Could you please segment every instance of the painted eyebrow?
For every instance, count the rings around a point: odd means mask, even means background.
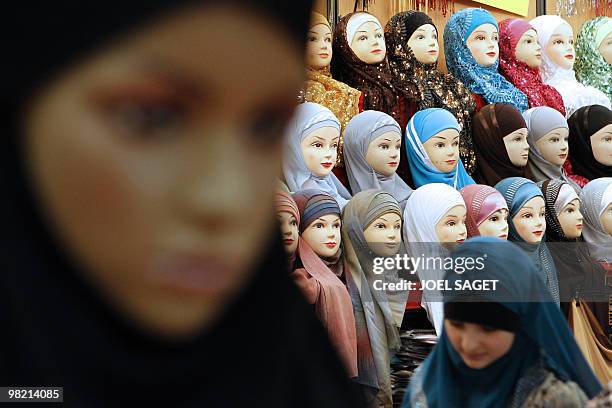
[[[381,217],[379,218],[388,223],[389,221],[383,217]]]

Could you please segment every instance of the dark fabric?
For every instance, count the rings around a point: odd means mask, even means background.
[[[445,319],[456,320],[463,322],[469,322],[515,333],[520,329],[521,323],[519,316],[511,310],[496,302],[472,301],[460,301],[444,303],[444,313]]]
[[[596,161],[593,154],[590,137],[595,133],[607,125],[612,124],[612,111],[604,106],[598,105],[589,105],[581,108],[575,111],[568,119],[569,132],[569,150],[571,166],[574,174],[584,177],[591,180],[602,177],[610,177],[612,174],[612,166],[606,166]]]

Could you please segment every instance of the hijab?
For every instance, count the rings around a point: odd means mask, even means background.
[[[612,177],[603,177],[591,181],[584,187],[580,195],[580,199],[582,203],[583,223],[583,237],[585,241],[589,243],[594,259],[612,264],[612,236],[604,231],[601,221],[601,217],[606,209],[612,202]]]
[[[407,84],[411,87],[415,86],[419,92],[418,110],[429,108],[443,108],[451,112],[456,118],[461,128],[460,137],[460,154],[467,171],[472,175],[476,162],[476,158],[472,141],[471,123],[470,118],[475,108],[475,102],[467,88],[458,80],[451,75],[442,72],[437,69],[437,63],[431,64],[424,64],[418,61],[407,43],[415,31],[422,25],[429,24],[435,27],[433,20],[426,13],[411,10],[395,14],[387,24],[385,28],[385,37],[389,63],[395,82],[399,84]]]
[[[375,139],[388,132],[395,132],[402,138],[402,132],[398,123],[391,117],[383,112],[373,111],[364,111],[353,118],[346,128],[344,149],[346,168],[351,189],[353,193],[371,189],[379,189],[390,193],[400,204],[404,209],[406,201],[412,192],[411,188],[394,172],[390,177],[377,173],[366,160],[367,153],[369,146]]]
[[[603,165],[596,160],[593,154],[591,143],[591,136],[604,127],[612,123],[612,111],[604,106],[596,105],[582,107],[572,114],[568,120],[568,124],[570,132],[569,137],[569,148],[570,154],[569,158],[572,168],[573,173],[577,175],[582,176],[589,180],[612,175],[612,167]]]
[[[300,224],[300,217],[299,210],[297,206],[290,193],[282,191],[278,191],[276,195],[274,201],[276,213],[286,212],[295,217],[298,227]],[[296,257],[296,253],[294,253],[289,256],[289,271],[293,271],[294,266]]]
[[[499,45],[500,53],[499,61],[501,74],[527,96],[530,107],[547,106],[555,109],[565,117],[566,113],[562,97],[556,89],[548,85],[544,84],[540,75],[539,68],[531,68],[525,63],[518,60],[516,56],[516,47],[522,35],[526,32],[531,29],[535,30],[528,22],[522,19],[511,18],[501,21],[499,25],[500,33]]]
[[[472,93],[482,95],[487,103],[503,102],[513,104],[521,112],[528,108],[528,101],[526,96],[498,72],[499,61],[488,67],[483,67],[477,63],[467,45],[467,40],[470,34],[479,26],[483,24],[491,24],[498,28],[497,22],[488,11],[478,8],[465,8],[452,15],[448,21],[444,31],[444,49],[446,61],[449,72],[464,84]]]
[[[449,210],[457,206],[466,206],[460,192],[445,184],[439,183],[430,183],[417,188],[408,200],[403,216],[404,223],[403,228],[403,240],[407,247],[409,256],[415,257],[444,258],[448,256],[448,250],[439,243],[435,228],[438,223]],[[436,329],[436,333],[440,334],[442,329],[443,314],[440,291],[424,290],[421,303],[427,312],[429,319]],[[434,265],[434,267],[417,267],[416,272],[420,280],[438,280],[443,279],[444,271]]]
[[[342,209],[351,195],[332,172],[322,177],[312,174],[306,165],[301,148],[301,142],[314,131],[324,127],[333,127],[340,131],[340,122],[328,108],[318,104],[308,102],[298,105],[295,114],[287,126],[286,147],[283,157],[283,171],[286,183],[292,192],[304,189],[317,189],[328,193],[337,200]]]
[[[542,15],[531,20],[530,23],[536,30],[538,34],[538,41],[542,49],[542,64],[540,68],[540,74],[545,84],[552,86],[561,94],[566,110],[566,115],[568,117],[581,107],[589,105],[598,104],[603,105],[610,108],[610,101],[607,95],[592,86],[586,86],[576,80],[576,76],[573,69],[564,69],[553,62],[546,52],[546,47],[552,35],[557,28],[564,24],[569,25],[569,23],[560,17],[555,15]]]
[[[385,271],[385,276],[372,273],[375,255],[365,237],[364,232],[376,219],[390,213],[397,214],[401,219],[401,210],[398,203],[389,193],[377,190],[365,190],[355,195],[345,207],[343,219],[342,233],[347,263],[347,284],[352,300],[357,330],[358,382],[378,391],[378,402],[376,406],[382,405],[386,407],[392,407],[390,354],[398,350],[401,344],[398,329],[401,323],[407,299],[407,291],[394,293],[376,288],[374,281],[398,282],[397,271]]]
[[[26,20],[30,36],[20,37],[19,49],[9,52],[11,63],[4,66],[11,80],[3,84],[5,136],[1,176],[2,190],[12,198],[2,201],[3,231],[0,319],[6,334],[0,341],[1,383],[62,385],[68,391],[63,399],[67,405],[95,407],[108,406],[245,406],[255,400],[266,406],[352,406],[361,402],[353,395],[350,384],[318,321],[286,274],[286,262],[279,234],[262,235],[262,254],[242,292],[226,308],[215,323],[188,340],[168,341],[146,333],[129,322],[87,278],[84,270],[67,252],[44,218],[26,175],[21,152],[22,126],[19,120],[27,100],[52,78],[84,56],[125,32],[169,11],[175,11],[187,2],[136,1],[109,3],[89,3],[86,8],[72,6],[70,14],[78,13],[78,18],[68,18],[65,13],[59,13],[55,3],[41,3],[35,9],[24,4],[13,3],[5,8],[4,34],[20,32]],[[264,1],[201,2],[197,4],[236,4],[241,10],[261,13],[295,42],[296,51],[303,46],[311,1],[280,2]],[[257,367],[259,381],[235,382],[241,367]],[[304,351],[303,356],[294,352],[296,348]]]
[[[528,128],[528,140],[530,148],[528,164],[534,181],[555,180],[561,180],[566,182],[579,192],[581,188],[567,176],[561,166],[554,165],[545,159],[537,146],[537,142],[543,137],[553,130],[561,128],[569,129],[564,116],[554,109],[549,107],[542,106],[530,109],[524,112],[523,116]]]
[[[576,44],[576,55],[575,70],[577,79],[585,85],[594,87],[605,93],[610,98],[612,98],[612,66],[606,62],[599,50],[603,41],[612,30],[612,18],[605,16],[599,16],[584,23],[577,37]]]
[[[478,183],[493,186],[503,179],[509,177],[531,177],[528,167],[517,167],[510,160],[503,138],[514,131],[527,127],[523,118],[514,105],[503,103],[485,105],[473,118],[473,135],[478,161],[477,171],[473,176]]]
[[[543,377],[540,370],[551,371],[564,382],[573,381],[592,399],[602,388],[575,341],[563,316],[552,300],[535,267],[528,257],[513,243],[490,237],[477,237],[468,240],[453,251],[452,259],[486,258],[483,269],[473,268],[460,275],[449,269],[446,278],[452,286],[457,280],[468,281],[483,279],[500,280],[496,290],[479,292],[475,296],[471,291],[447,292],[444,297],[445,309],[458,320],[480,324],[487,309],[502,311],[507,320],[493,314],[488,325],[515,333],[513,344],[507,353],[484,368],[474,369],[466,365],[452,344],[446,332],[443,332],[436,347],[414,374],[403,402],[403,407],[427,406],[432,407],[497,407],[522,406],[532,390],[541,385],[541,381],[529,381]],[[503,326],[509,319],[516,325],[511,330]]]
[[[475,184],[464,187],[460,192],[465,202],[467,211],[466,216],[466,225],[468,237],[480,236],[479,227],[486,220],[494,213],[504,209],[508,211],[508,207],[504,198],[499,191],[492,187],[486,185]]]
[[[305,85],[305,91],[304,95],[305,101],[319,104],[324,106],[331,110],[338,119],[341,125],[341,132],[340,141],[338,147],[338,155],[337,166],[344,166],[343,161],[343,132],[350,119],[354,116],[359,113],[359,102],[361,94],[360,91],[332,78],[329,65],[319,69],[308,67],[306,71],[307,79]],[[333,31],[326,17],[313,11],[311,15],[310,28],[314,27],[321,24],[327,26],[332,33]]]
[[[538,271],[538,275],[542,281],[550,291],[553,300],[558,304],[559,300],[558,281],[554,262],[550,253],[545,243],[545,237],[537,244],[528,243],[519,235],[514,224],[513,219],[524,205],[530,200],[538,196],[544,198],[543,194],[536,184],[532,181],[524,178],[517,177],[505,178],[494,187],[504,196],[509,209],[508,219],[509,231],[508,240],[516,243],[523,249],[524,249],[536,266]]]

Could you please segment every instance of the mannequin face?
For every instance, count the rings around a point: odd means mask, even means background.
[[[464,241],[467,237],[467,229],[465,224],[466,216],[466,207],[463,205],[457,205],[449,210],[440,220],[435,227],[436,236],[439,242],[443,243],[447,248],[452,250],[456,245]]]
[[[324,68],[330,64],[332,56],[332,33],[328,26],[324,24],[318,24],[308,30],[306,48],[306,62],[308,67],[316,69]]]
[[[294,254],[297,248],[298,244],[298,224],[296,219],[293,215],[288,212],[283,211],[278,213],[277,212],[277,216],[279,223],[283,240],[284,248],[288,255]]]
[[[395,132],[387,132],[373,140],[369,145],[366,154],[366,160],[375,172],[385,176],[389,176],[396,172],[400,161],[401,139],[401,135]]]
[[[517,44],[515,50],[515,55],[518,61],[523,62],[532,68],[539,68],[541,64],[541,48],[537,40],[537,32],[533,29],[529,29],[522,35]]]
[[[545,206],[544,199],[538,195],[525,203],[525,204],[513,218],[513,223],[518,234],[522,239],[528,243],[539,243],[544,235],[546,227],[545,216]]]
[[[572,28],[567,24],[562,24],[554,31],[550,38],[548,43],[545,48],[545,51],[551,59],[553,63],[564,69],[572,69],[575,61],[575,55],[573,33]]]
[[[529,145],[527,141],[528,130],[525,128],[521,128],[505,136],[503,139],[508,156],[512,164],[518,167],[523,167],[527,165],[529,150]]]
[[[508,235],[508,224],[507,220],[508,216],[508,210],[504,209],[496,211],[492,214],[484,221],[478,226],[478,230],[481,236],[498,237],[498,238],[506,240]]]
[[[582,233],[582,223],[583,217],[580,211],[580,201],[576,199],[568,203],[557,216],[559,222],[566,237],[570,239],[575,239],[580,237]]]
[[[329,175],[335,165],[337,157],[337,149],[339,141],[339,130],[333,127],[324,127],[314,131],[305,137],[301,143],[302,152],[306,166],[315,176],[322,177]]]
[[[366,22],[359,27],[350,45],[351,48],[358,58],[362,61],[368,64],[376,64],[381,62],[385,59],[386,53],[386,48],[383,29],[377,24],[373,22]]]
[[[498,35],[498,30],[494,25],[486,23],[479,26],[471,33],[467,39],[466,43],[476,62],[483,67],[489,67],[496,63],[499,54]]]
[[[79,271],[112,307],[146,333],[169,338],[188,338],[208,327],[240,292],[249,279],[274,227],[272,207],[281,160],[283,130],[292,113],[296,92],[302,84],[301,52],[281,30],[256,13],[246,13],[240,8],[204,5],[177,11],[129,34],[70,67],[39,90],[28,106],[24,118],[24,161],[29,167],[31,181],[59,241],[81,267]],[[264,51],[268,58],[258,60],[248,57]],[[223,42],[223,58],[217,58]],[[231,24],[232,36],[225,35]]]
[[[461,357],[464,363],[469,367],[475,369],[481,369],[488,366],[503,356],[511,349],[514,339],[514,333],[477,324],[464,322],[456,320],[444,319],[444,329],[453,347]]]
[[[448,173],[454,170],[458,164],[459,156],[459,133],[454,129],[446,129],[427,140],[423,145],[433,165],[441,172]]]
[[[612,64],[612,33],[611,31],[604,39],[599,46],[598,49],[600,53],[608,64]]]
[[[330,214],[321,217],[312,222],[302,233],[302,237],[319,257],[333,257],[340,250],[341,236],[340,230],[341,224],[340,217],[334,214]]]
[[[373,252],[378,256],[394,256],[398,252],[401,241],[401,218],[399,214],[390,212],[385,214],[378,218],[364,230],[364,236]]]
[[[612,235],[612,202],[604,211],[601,216],[600,218],[601,224],[602,222],[603,229],[607,234]]]
[[[438,35],[435,27],[429,23],[421,26],[412,34],[407,43],[418,61],[424,64],[432,64],[437,62],[439,53]]]
[[[612,166],[612,123],[604,127],[595,133],[590,137],[591,144],[593,152],[594,158],[600,163],[607,166]]]
[[[565,128],[552,129],[553,130],[545,135],[536,142],[537,147],[544,159],[550,163],[561,167],[568,157],[568,144],[569,130]]]

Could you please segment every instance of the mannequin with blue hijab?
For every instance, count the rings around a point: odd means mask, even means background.
[[[475,184],[474,180],[468,175],[461,160],[457,156],[457,163],[453,171],[446,173],[441,171],[433,164],[424,147],[423,144],[443,131],[449,129],[454,129],[459,133],[461,130],[456,118],[447,110],[439,108],[429,108],[417,112],[411,119],[408,124],[406,131],[406,139],[405,143],[412,179],[416,188],[429,183],[441,183],[449,185],[458,190],[469,184]]]
[[[449,72],[458,79],[473,93],[484,97],[487,104],[501,102],[514,104],[521,113],[529,108],[527,96],[503,77],[498,71],[499,60],[497,59],[494,64],[486,67],[479,64],[475,59],[467,45],[467,39],[474,30],[484,24],[491,24],[498,29],[498,25],[495,19],[488,11],[478,8],[467,8],[459,11],[450,17],[444,31],[444,49],[447,67]]]
[[[583,406],[587,397],[593,398],[602,388],[578,347],[561,313],[553,302],[530,259],[515,244],[492,237],[477,237],[468,240],[453,251],[452,258],[475,259],[485,257],[484,269],[472,268],[459,275],[450,269],[445,276],[452,288],[457,280],[466,281],[485,279],[499,280],[495,290],[477,292],[478,299],[474,299],[475,293],[467,291],[446,292],[444,301],[445,313],[455,321],[477,324],[515,333],[510,350],[484,368],[475,369],[468,366],[452,343],[445,328],[436,347],[414,374],[403,401],[403,407],[519,407],[538,400],[544,406]]]
[[[327,108],[316,103],[306,102],[298,106],[294,115],[287,127],[286,134],[286,147],[283,157],[283,170],[285,181],[291,192],[308,189],[320,190],[329,194],[337,201],[341,209],[346,205],[351,196],[348,191],[331,171],[325,176],[316,176],[307,166],[301,146],[302,141],[316,131],[325,127],[336,128],[340,134],[340,123],[333,113]],[[335,164],[336,156],[330,160]]]
[[[560,301],[559,296],[558,280],[554,261],[550,252],[545,243],[544,235],[539,243],[527,243],[519,234],[514,223],[513,219],[528,201],[538,196],[545,200],[543,193],[540,189],[533,181],[520,177],[510,177],[499,182],[495,187],[504,197],[508,206],[509,210],[508,218],[509,232],[508,240],[515,243],[526,252],[538,270],[538,275],[549,290],[552,298],[558,305]],[[542,227],[545,231],[546,226]]]

